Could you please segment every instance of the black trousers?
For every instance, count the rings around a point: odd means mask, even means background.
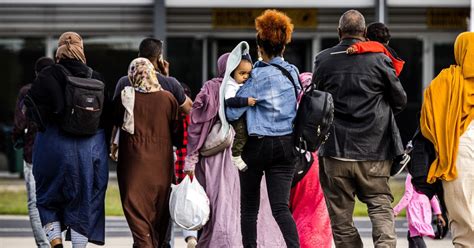
[[[425,248],[427,247],[422,237],[420,236],[418,236],[410,237],[410,232],[408,231],[407,239],[408,239],[409,244],[409,248]]]
[[[288,248],[296,248],[300,247],[296,225],[288,206],[292,181],[295,170],[296,155],[294,151],[294,139],[293,135],[270,137],[258,137],[250,136],[245,146],[241,157],[248,166],[248,170],[240,173],[241,199],[241,229],[244,248],[257,248],[257,217],[259,209],[260,197],[260,186],[263,173],[265,172],[266,181],[268,194],[273,216],[278,224]]]

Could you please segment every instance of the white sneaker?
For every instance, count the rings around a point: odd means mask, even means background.
[[[197,245],[197,240],[194,238],[189,238],[187,244],[187,248],[195,248]]]
[[[241,171],[244,172],[246,171],[248,167],[247,166],[243,160],[242,160],[241,156],[233,156],[232,158],[232,162],[235,167]]]

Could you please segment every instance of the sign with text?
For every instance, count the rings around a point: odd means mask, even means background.
[[[212,9],[212,22],[213,28],[246,28],[255,28],[255,18],[262,14],[265,9],[241,9],[238,8],[234,9]],[[292,19],[292,23],[294,24],[295,28],[317,28],[317,9],[285,9],[281,10],[288,15]]]
[[[467,29],[467,26],[469,14],[469,8],[432,8],[427,10],[427,25],[429,28],[448,29]]]

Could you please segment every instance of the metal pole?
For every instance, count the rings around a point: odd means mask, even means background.
[[[208,77],[208,38],[206,37],[204,37],[202,41],[202,47],[203,45],[202,54],[202,82],[203,82],[207,81]]]
[[[375,0],[376,12],[376,18],[377,22],[379,22],[387,24],[388,20],[387,15],[387,9],[386,0]],[[472,1],[474,0],[470,0]]]
[[[153,25],[153,37],[161,40],[166,44],[166,37],[167,39],[166,26],[166,11],[165,0],[155,0],[154,3]],[[167,45],[165,45],[163,50],[165,54],[166,48],[165,50],[166,46]]]
[[[55,56],[55,52],[54,52],[56,44],[53,42],[55,42],[51,36],[47,36],[45,39],[45,56],[50,58],[55,59],[54,56]]]

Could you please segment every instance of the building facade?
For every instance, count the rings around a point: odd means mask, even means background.
[[[137,55],[139,42],[145,37],[154,36],[165,40],[166,59],[170,62],[170,73],[181,81],[191,86],[193,93],[197,94],[203,82],[215,74],[217,57],[221,54],[229,51],[241,40],[247,40],[252,48],[252,57],[256,59],[254,19],[266,8],[277,8],[286,12],[295,22],[295,31],[292,43],[287,48],[285,59],[298,66],[301,72],[312,70],[314,56],[320,51],[338,43],[337,26],[340,15],[346,10],[354,8],[362,12],[368,22],[381,21],[387,23],[392,33],[391,45],[406,62],[400,78],[407,92],[409,103],[406,111],[397,117],[404,140],[410,137],[416,127],[416,116],[421,106],[423,90],[442,68],[454,63],[453,52],[453,41],[459,33],[467,30],[470,8],[470,0],[428,0],[422,1],[400,0],[334,0],[330,1],[308,0],[242,0],[238,1],[220,0],[84,0],[70,3],[59,0],[0,0],[0,68],[2,89],[0,93],[0,123],[11,124],[16,96],[20,86],[34,79],[33,65],[38,56],[54,56],[57,39],[62,32],[75,31],[83,36],[88,64],[104,75],[107,84],[112,90],[118,79],[126,73],[129,62]]]

